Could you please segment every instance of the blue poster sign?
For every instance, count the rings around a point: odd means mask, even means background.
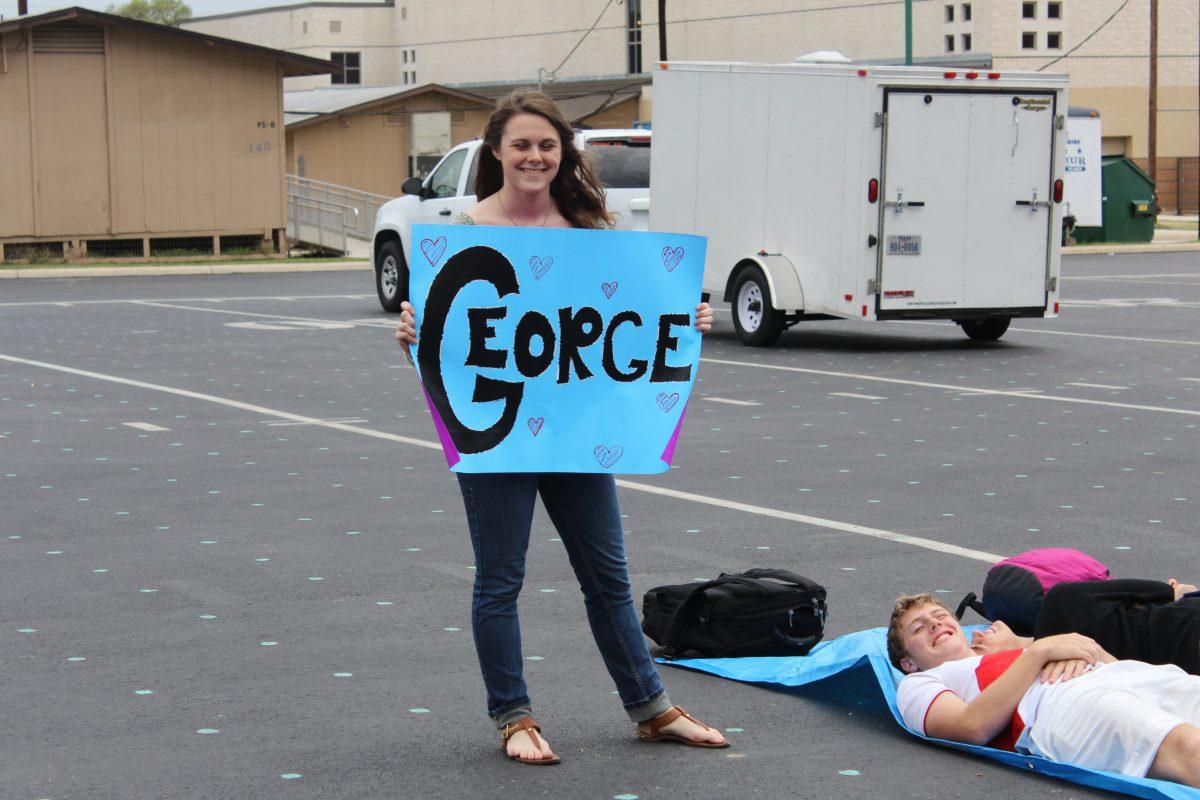
[[[568,472],[659,473],[669,468],[699,361],[701,336],[693,327],[701,292],[706,240],[698,236],[626,231],[442,225],[413,226],[409,283],[419,339],[413,353],[437,431],[451,469],[464,472]]]

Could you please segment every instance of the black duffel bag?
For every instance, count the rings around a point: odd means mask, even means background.
[[[784,570],[754,569],[738,574],[723,574],[709,582],[662,586],[649,590],[643,597],[643,632],[663,648],[665,657],[674,658],[692,650],[703,657],[780,656],[806,655],[822,638],[826,612],[826,591],[824,587],[808,579]]]

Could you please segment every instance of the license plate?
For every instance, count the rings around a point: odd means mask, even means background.
[[[917,256],[921,255],[921,235],[888,235],[886,243],[886,254],[890,256]]]

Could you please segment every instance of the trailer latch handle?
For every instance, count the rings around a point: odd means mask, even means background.
[[[1032,212],[1036,212],[1038,207],[1045,207],[1049,208],[1052,204],[1051,201],[1038,199],[1038,191],[1035,187],[1031,192],[1031,198],[1028,200],[1017,200],[1015,205],[1022,206],[1028,206]]]
[[[896,213],[902,213],[905,207],[925,207],[925,201],[905,201],[903,198],[903,189],[897,189],[896,196],[896,200],[892,201],[885,201],[883,206],[888,207],[895,208]]]

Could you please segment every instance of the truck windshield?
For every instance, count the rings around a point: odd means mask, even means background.
[[[606,187],[615,189],[628,188],[648,188],[650,184],[650,139],[615,138],[595,139],[588,140],[585,144],[585,151],[589,153],[597,170],[599,178]]]

